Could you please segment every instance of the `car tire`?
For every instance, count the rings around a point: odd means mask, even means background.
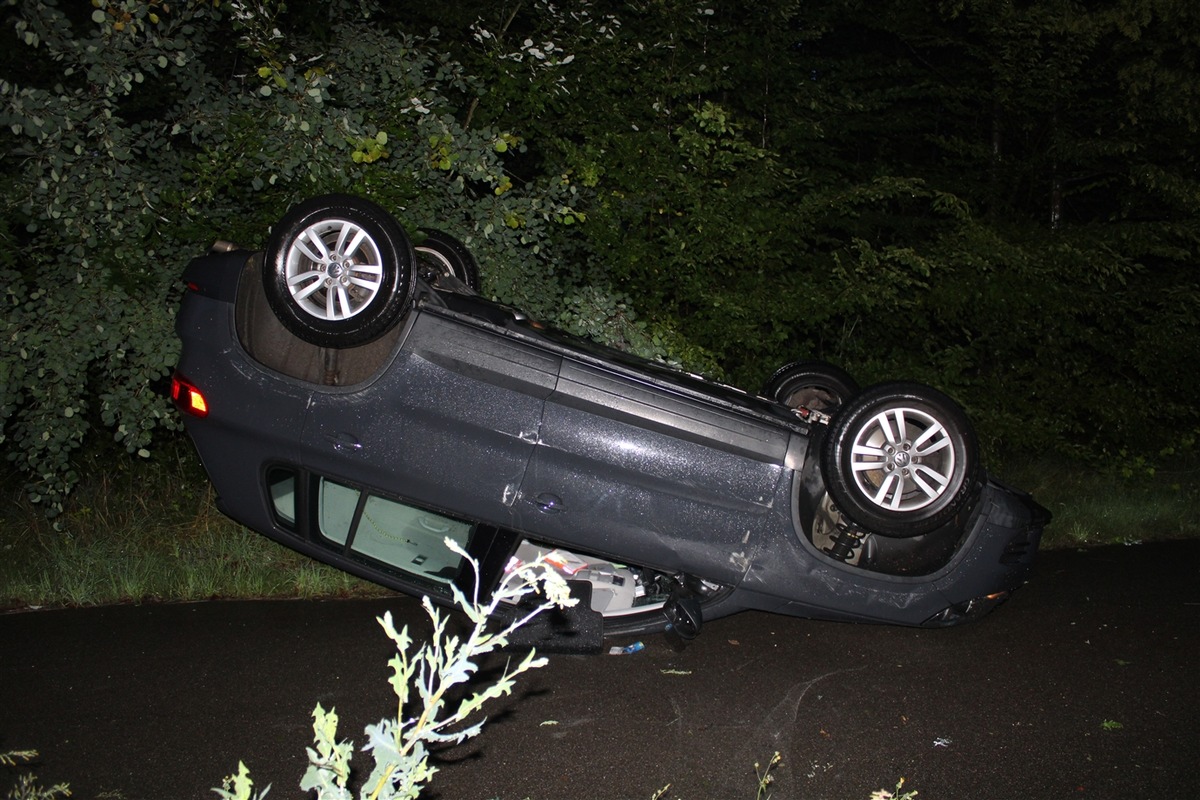
[[[265,253],[263,275],[265,294],[274,314],[289,331],[302,340],[322,347],[345,348],[370,342],[391,328],[410,302],[416,284],[415,255],[407,236],[394,218],[377,204],[354,196],[335,194],[316,197],[293,206],[274,227]]]
[[[826,486],[836,505],[848,518],[870,532],[902,539],[931,532],[952,520],[976,490],[980,470],[977,438],[964,412],[952,399],[930,387],[913,383],[887,383],[871,387],[849,401],[834,416],[821,450],[821,466]]]
[[[859,393],[860,389],[854,378],[842,369],[822,361],[798,361],[786,365],[777,370],[766,383],[761,394],[793,409],[804,407],[812,410],[826,412],[837,408]]]
[[[414,246],[419,266],[419,272],[422,278],[432,284],[443,278],[453,278],[473,292],[477,292],[480,285],[480,277],[478,265],[470,251],[460,240],[444,232],[428,229],[421,229],[426,238]]]

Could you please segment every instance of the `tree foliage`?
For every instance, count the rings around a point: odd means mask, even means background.
[[[153,436],[177,426],[157,387],[178,355],[171,331],[180,267],[215,237],[256,245],[290,202],[325,190],[356,191],[391,208],[408,228],[436,225],[466,240],[484,266],[486,291],[550,320],[652,355],[677,359],[752,389],[780,363],[802,357],[828,357],[868,381],[903,375],[936,384],[966,403],[993,450],[1035,447],[1103,458],[1126,453],[1150,461],[1194,440],[1200,421],[1190,382],[1200,358],[1197,316],[1199,12],[1185,0],[1016,4],[994,0],[740,3],[693,0],[461,1],[384,15],[367,0],[285,6],[278,0],[172,3],[157,0],[97,0],[90,8],[41,0],[3,0],[10,40],[0,59],[4,317],[0,351],[0,448],[52,506],[76,480],[70,458],[93,431],[105,430],[131,453],[148,454]]]
[[[31,496],[55,509],[78,478],[69,461],[91,431],[106,430],[130,452],[147,458],[154,434],[179,426],[159,387],[179,355],[172,329],[181,266],[217,237],[259,246],[268,228],[291,201],[334,188],[369,195],[393,209],[411,229],[431,223],[460,235],[489,266],[489,290],[536,313],[553,312],[572,275],[553,266],[553,228],[575,220],[573,184],[557,175],[515,184],[503,162],[525,145],[496,126],[465,127],[453,113],[483,90],[434,40],[383,30],[356,2],[331,3],[312,17],[289,18],[279,2],[99,3],[89,17],[72,19],[51,0],[9,0],[10,28],[16,36],[5,65],[2,151],[9,167],[2,197],[8,257],[1,265],[5,308],[0,353],[0,446],[29,480]]]
[[[1186,378],[1200,365],[1197,274],[1196,51],[1200,14],[1184,1],[1087,5],[1065,1],[1022,5],[992,0],[748,4],[666,0],[619,5],[607,45],[574,62],[551,117],[506,118],[514,129],[532,131],[544,160],[594,186],[585,234],[602,267],[591,274],[630,295],[642,317],[676,331],[714,358],[732,381],[752,388],[779,363],[813,355],[841,362],[866,381],[906,375],[941,386],[969,406],[992,450],[1051,447],[1077,456],[1107,458],[1134,451],[1154,461],[1193,443],[1200,420]],[[547,39],[542,18],[516,3],[505,10],[508,29]]]

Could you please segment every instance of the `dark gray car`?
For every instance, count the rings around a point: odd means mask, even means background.
[[[448,601],[451,583],[466,588],[475,575],[443,542],[451,537],[479,562],[485,595],[513,562],[549,554],[608,634],[667,629],[694,636],[702,621],[749,608],[817,618],[934,626],[980,617],[1026,580],[1048,513],[1026,494],[1002,485],[982,470],[971,425],[954,401],[922,384],[891,383],[860,390],[851,377],[830,365],[801,361],[780,369],[760,397],[556,332],[475,294],[479,270],[463,244],[439,232],[422,231],[415,246],[388,212],[360,198],[332,194],[297,205],[276,226],[264,253],[223,246],[189,264],[177,329],[184,345],[172,392],[227,515],[300,552],[395,589]]]

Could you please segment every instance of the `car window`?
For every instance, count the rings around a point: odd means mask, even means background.
[[[318,490],[318,521],[320,533],[326,540],[349,547],[351,553],[434,583],[449,585],[460,572],[465,560],[445,546],[445,539],[449,538],[466,550],[473,526],[468,523],[375,495],[365,494],[359,489],[322,478]]]
[[[296,513],[296,474],[294,470],[276,467],[268,470],[267,479],[267,484],[276,518],[281,525],[290,529],[295,529]]]

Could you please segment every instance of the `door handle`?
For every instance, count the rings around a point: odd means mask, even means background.
[[[543,492],[528,500],[540,511],[547,514],[557,514],[564,510],[561,498],[553,493]]]
[[[337,433],[326,433],[322,436],[332,444],[334,449],[340,452],[352,451],[356,452],[361,450],[363,446],[360,440],[352,434],[344,432]]]

